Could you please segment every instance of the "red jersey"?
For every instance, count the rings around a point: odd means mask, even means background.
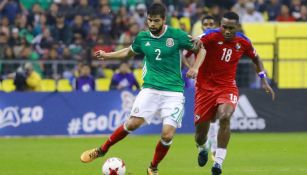
[[[236,69],[240,58],[245,55],[253,59],[258,55],[247,37],[240,33],[236,34],[232,41],[225,41],[224,37],[219,29],[214,30],[209,30],[206,35],[201,38],[203,45],[206,50],[206,56],[204,61],[200,67],[198,73],[196,86],[205,89],[213,89],[223,87],[236,87],[235,77],[236,75]]]

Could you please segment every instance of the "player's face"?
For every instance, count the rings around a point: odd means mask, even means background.
[[[204,19],[202,25],[203,32],[204,31],[208,29],[212,29],[215,28],[215,23],[213,19]]]
[[[152,34],[156,35],[160,33],[163,28],[164,22],[165,24],[165,19],[161,18],[161,16],[159,15],[154,15],[152,16],[148,15],[147,18],[147,24],[149,29]]]
[[[221,22],[221,31],[226,41],[232,40],[236,33],[237,32],[238,24],[236,20],[232,20],[225,18],[223,18]]]

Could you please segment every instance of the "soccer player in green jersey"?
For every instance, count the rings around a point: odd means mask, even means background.
[[[162,4],[156,3],[149,8],[147,17],[148,31],[139,32],[135,40],[131,46],[115,52],[107,53],[101,50],[96,52],[96,57],[102,60],[107,59],[121,59],[134,56],[137,54],[145,54],[144,61],[143,76],[144,82],[142,90],[138,94],[134,103],[129,117],[125,123],[120,126],[115,130],[104,144],[99,147],[84,152],[81,156],[81,161],[86,163],[91,161],[106,154],[110,147],[144,124],[150,124],[153,117],[157,114],[161,117],[163,124],[161,137],[156,146],[154,156],[147,171],[149,175],[158,175],[158,165],[168,152],[174,135],[177,128],[180,128],[183,115],[185,99],[183,95],[184,82],[181,76],[181,62],[180,51],[184,49],[198,51],[197,45],[191,42],[189,36],[181,30],[170,27],[165,25],[166,15],[166,9]]]

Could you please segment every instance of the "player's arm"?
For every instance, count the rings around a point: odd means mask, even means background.
[[[101,60],[108,59],[120,59],[129,58],[135,56],[135,54],[132,50],[131,47],[129,47],[113,52],[111,52],[107,53],[102,50],[99,50],[95,52],[95,54],[96,58]]]
[[[187,74],[186,74],[188,78],[196,78],[196,77],[198,73],[199,68],[202,64],[205,58],[206,54],[206,49],[204,47],[200,47],[199,51],[198,51],[196,60],[192,67],[188,70]]]
[[[260,59],[258,55],[256,55],[254,59],[252,59],[254,64],[256,68],[256,71],[261,80],[262,85],[265,90],[267,93],[271,93],[272,95],[272,100],[276,99],[275,98],[275,93],[269,84],[267,80],[267,77],[266,72],[264,68],[262,60]]]
[[[188,61],[187,59],[188,59],[184,54],[182,58],[182,62],[187,68],[191,68],[191,66]]]

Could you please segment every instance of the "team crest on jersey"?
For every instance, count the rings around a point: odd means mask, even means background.
[[[237,49],[235,50],[240,50],[241,46],[240,42],[239,44],[238,42],[235,47]]]
[[[174,42],[173,38],[168,38],[166,41],[166,46],[169,47],[170,47],[174,46]]]

